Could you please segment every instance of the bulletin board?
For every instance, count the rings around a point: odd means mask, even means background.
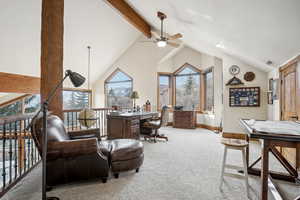
[[[260,105],[260,87],[240,87],[238,88],[229,88],[229,106],[232,107],[259,107]]]

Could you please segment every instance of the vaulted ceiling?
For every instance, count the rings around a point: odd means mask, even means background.
[[[116,59],[120,57],[133,42],[140,36],[139,32],[122,18],[107,4],[101,0],[65,0],[64,35],[64,65],[65,69],[71,69],[87,76],[88,67],[88,51],[87,46],[91,46],[91,82],[97,79]],[[40,76],[40,44],[41,26],[41,0],[28,0],[24,1],[16,0],[0,0],[0,72],[14,73],[33,76]]]
[[[184,35],[183,42],[198,50],[217,55],[221,52],[235,56],[251,64],[264,70],[269,70],[273,67],[281,64],[296,55],[300,53],[300,42],[299,38],[300,32],[300,0],[294,0],[230,0],[153,0],[149,1],[133,0],[126,1],[153,26],[158,29],[160,24],[156,14],[157,11],[161,11],[167,14],[166,27],[168,33],[172,34],[180,32]],[[270,59],[273,63],[272,67],[265,64]]]

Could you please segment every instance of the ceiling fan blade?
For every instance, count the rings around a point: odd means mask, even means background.
[[[177,47],[176,48],[180,46],[180,44],[173,42],[167,42],[167,44],[173,47]]]
[[[167,39],[172,40],[178,39],[183,37],[182,34],[178,33],[174,35],[169,37],[169,38]]]
[[[161,36],[156,32],[155,31],[151,31],[153,36],[156,38],[160,38]]]
[[[148,41],[138,41],[141,43],[149,43],[147,42],[155,43],[155,41],[150,40]]]

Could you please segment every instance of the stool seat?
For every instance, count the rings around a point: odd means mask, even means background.
[[[222,138],[221,141],[221,143],[227,146],[238,147],[244,147],[248,146],[248,142],[244,140],[238,139],[226,138]]]

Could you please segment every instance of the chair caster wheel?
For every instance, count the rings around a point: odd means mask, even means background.
[[[119,178],[119,174],[117,173],[113,175],[115,176],[114,177],[117,179]]]
[[[139,172],[139,168],[137,168],[136,171],[137,174]]]
[[[102,182],[105,183],[107,182],[107,178],[102,178]]]

